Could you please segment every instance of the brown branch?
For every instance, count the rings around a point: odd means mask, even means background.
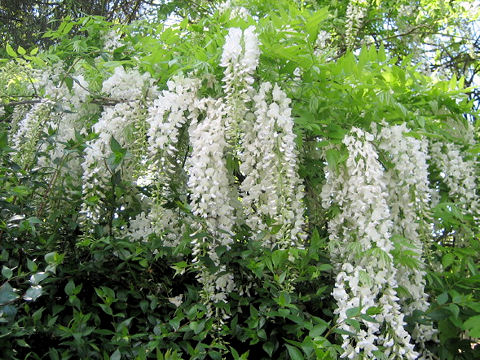
[[[402,37],[410,35],[416,31],[417,30],[425,27],[427,26],[423,24],[417,25],[419,26],[414,27],[408,31],[403,33],[393,35],[389,36],[379,39],[379,41],[387,41],[393,39]],[[376,44],[375,43],[375,41],[371,42],[366,44],[367,46]]]
[[[17,101],[5,103],[0,103],[0,106],[4,106],[2,107],[9,106],[13,106],[31,104],[35,104],[40,103],[44,101],[44,99],[36,99],[34,100],[27,100]]]
[[[119,100],[110,98],[102,97],[98,97],[91,100],[91,103],[104,106],[113,106],[120,103],[127,103],[136,100]],[[30,100],[14,101],[6,103],[0,103],[0,106],[14,106],[31,104],[35,104],[44,102],[48,99],[33,99],[35,100]]]

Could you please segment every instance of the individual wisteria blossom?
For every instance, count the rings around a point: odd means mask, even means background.
[[[347,47],[351,47],[354,45],[356,36],[363,25],[366,16],[368,11],[368,0],[350,0],[348,4],[346,12],[345,27],[345,39]]]
[[[112,155],[111,142],[116,141],[121,147],[131,149],[136,145],[135,140],[145,135],[136,133],[138,129],[143,127],[138,123],[144,123],[147,110],[142,107],[142,101],[154,96],[156,92],[152,88],[152,81],[148,73],[142,75],[136,69],[126,70],[118,66],[111,77],[104,81],[102,90],[115,104],[105,106],[99,120],[93,125],[92,130],[99,136],[88,142],[85,151],[83,166],[83,195],[85,200],[82,206],[82,213],[86,219],[93,221],[100,220],[104,212],[103,200],[109,184],[112,171],[107,159]],[[128,172],[123,175],[128,178]]]
[[[402,239],[397,246],[401,256],[413,259],[412,265],[408,266],[404,263],[397,264],[397,284],[407,290],[408,296],[400,296],[403,313],[408,316],[416,310],[426,311],[429,307],[428,297],[425,291],[425,265],[423,259],[424,242],[428,241],[431,237],[431,231],[424,219],[429,217],[431,192],[429,187],[428,170],[428,143],[426,139],[418,139],[404,135],[409,131],[405,124],[390,126],[385,124],[378,133],[377,137],[379,150],[384,151],[385,156],[392,165],[385,174],[388,193],[388,202],[393,223],[392,234]],[[417,324],[411,336],[423,347],[425,341],[431,340],[435,332],[431,325]]]
[[[183,303],[183,294],[181,294],[179,295],[174,297],[168,298],[169,302],[178,307]]]
[[[477,192],[475,165],[474,158],[468,159],[460,146],[454,143],[445,143],[437,141],[432,141],[430,148],[432,159],[436,166],[441,172],[440,174],[444,183],[448,186],[449,195],[463,211],[477,216],[480,209],[480,204]]]
[[[246,176],[241,185],[242,204],[245,212],[246,223],[257,233],[266,232],[265,241],[268,246],[278,245],[285,248],[297,244],[302,232],[303,218],[303,207],[302,203],[303,187],[297,173],[297,157],[295,151],[295,135],[293,131],[293,120],[291,116],[290,100],[278,86],[267,82],[261,84],[259,91],[254,97],[254,113],[249,113],[242,125],[242,131],[240,159],[240,172]],[[280,227],[279,231],[274,234],[269,234],[268,230],[272,223]]]
[[[404,316],[401,311],[397,294],[397,273],[391,253],[393,246],[391,239],[392,224],[390,212],[387,202],[387,187],[383,170],[372,142],[375,138],[372,134],[353,127],[351,131],[344,139],[343,143],[348,151],[348,156],[345,166],[341,166],[336,173],[333,169],[327,173],[327,180],[321,192],[323,207],[328,208],[333,205],[339,208],[338,213],[328,222],[330,256],[337,274],[333,294],[338,306],[335,311],[338,327],[356,335],[342,335],[343,339],[342,347],[344,352],[342,356],[350,359],[375,358],[374,352],[381,345],[387,347],[384,351],[388,358],[416,359],[418,355],[414,350],[414,345],[410,343],[410,336],[404,328]],[[373,316],[376,322],[360,319],[361,332],[346,322],[348,309],[360,307],[363,314],[369,307],[381,307],[382,313]]]

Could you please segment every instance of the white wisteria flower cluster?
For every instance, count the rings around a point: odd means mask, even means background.
[[[148,138],[147,163],[146,176],[152,180],[155,179],[163,189],[161,196],[166,198],[168,190],[166,185],[174,180],[173,177],[182,165],[179,161],[178,156],[180,137],[182,131],[186,132],[185,128],[191,122],[197,118],[199,110],[198,107],[197,91],[200,86],[200,80],[189,78],[179,75],[167,82],[168,89],[161,92],[148,109],[148,115],[146,120],[148,125],[147,138]]]
[[[428,143],[426,139],[420,139],[404,135],[409,132],[406,124],[391,126],[385,124],[377,134],[378,145],[392,165],[385,174],[388,192],[388,202],[393,223],[392,235],[400,240],[397,245],[400,257],[406,257],[413,261],[409,264],[400,261],[397,265],[397,284],[408,292],[408,296],[400,296],[402,310],[406,315],[410,315],[416,310],[426,311],[429,306],[428,297],[425,292],[425,266],[423,258],[423,248],[430,245],[423,242],[430,241],[432,237],[428,235],[431,230],[425,221],[429,216],[431,201],[428,174]],[[435,332],[431,326],[416,323],[416,327],[412,334],[421,347],[427,341],[432,339]]]
[[[460,206],[462,210],[469,213],[478,214],[480,207],[477,191],[475,167],[475,159],[464,159],[464,153],[460,146],[454,143],[446,143],[434,141],[431,144],[431,149],[432,159],[435,164],[441,171],[440,175],[442,176],[444,183],[448,186],[449,196]]]
[[[244,7],[240,6],[236,6],[231,0],[227,0],[227,1],[222,2],[217,5],[217,10],[222,14],[226,13],[228,11],[230,15],[230,19],[241,18],[239,19],[247,20],[251,15],[248,10]]]
[[[254,93],[253,82],[254,84],[254,74],[258,65],[260,53],[258,39],[254,31],[255,27],[251,26],[244,31],[238,28],[231,28],[225,40],[220,65],[225,68],[223,79],[227,110],[226,126],[228,138],[235,138],[238,134],[238,128],[245,117],[247,112],[248,103],[252,101]]]
[[[328,225],[330,254],[337,273],[333,294],[338,306],[335,312],[338,316],[337,323],[340,328],[356,334],[353,336],[343,335],[343,356],[351,359],[368,358],[376,358],[374,353],[380,345],[385,346],[385,355],[405,359],[415,359],[418,355],[415,351],[409,335],[404,327],[405,323],[396,291],[397,285],[397,270],[394,265],[392,254],[393,246],[391,235],[393,228],[388,201],[388,190],[382,166],[379,161],[377,152],[373,145],[374,135],[354,127],[343,141],[349,153],[346,166],[339,169],[339,175],[332,171],[327,174],[327,181],[322,190],[323,207],[328,208],[333,205],[339,208],[338,214],[331,219]],[[358,332],[348,321],[348,310],[359,306],[364,314],[370,307],[381,307],[381,313],[373,316],[376,322],[360,319],[361,328]]]
[[[346,14],[345,35],[346,43],[347,47],[351,47],[355,45],[354,44],[357,35],[362,26],[363,26],[364,20],[367,14],[369,5],[367,0],[350,0],[347,7]]]
[[[259,91],[254,97],[254,113],[249,113],[248,118],[254,121],[244,121],[242,137],[242,145],[240,171],[245,174],[245,178],[241,185],[242,200],[247,224],[258,233],[268,233],[264,240],[273,247],[276,243],[285,248],[297,244],[302,231],[303,221],[303,207],[302,203],[303,187],[298,176],[295,149],[295,136],[293,132],[293,122],[291,118],[290,100],[278,85],[267,82],[261,84]],[[268,234],[269,222],[273,222],[281,227],[279,231],[274,234]]]
[[[62,62],[58,62],[49,71],[37,72],[33,74],[37,78],[32,81],[36,90],[43,92],[44,98],[34,105],[12,124],[15,130],[12,137],[13,146],[18,150],[18,161],[27,166],[33,160],[33,156],[37,148],[39,139],[42,133],[54,137],[55,141],[49,146],[46,141],[40,144],[39,150],[44,153],[38,160],[40,165],[52,168],[59,167],[59,162],[63,164],[60,171],[81,175],[81,169],[78,157],[65,162],[65,142],[75,138],[75,132],[84,133],[83,119],[96,109],[95,105],[87,104],[86,101],[89,95],[87,82],[82,75],[76,73],[71,76],[72,82],[71,90],[67,87],[65,78],[62,74],[64,70]]]
[[[137,137],[136,130],[140,123],[145,122],[145,111],[142,105],[142,101],[147,101],[156,92],[152,88],[152,79],[148,73],[140,74],[137,69],[126,70],[122,67],[116,67],[111,77],[104,81],[102,91],[108,95],[114,104],[105,106],[99,120],[93,125],[92,130],[99,136],[88,142],[82,165],[83,169],[83,195],[85,200],[82,206],[82,212],[85,218],[90,219],[90,222],[97,222],[104,214],[104,203],[105,192],[110,190],[108,183],[113,174],[111,166],[108,162],[113,152],[111,148],[112,141],[116,141],[122,148],[132,148],[132,140]]]

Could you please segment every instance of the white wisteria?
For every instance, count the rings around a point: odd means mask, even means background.
[[[385,174],[388,193],[388,202],[393,223],[392,235],[396,242],[396,250],[397,282],[408,293],[400,297],[403,312],[409,316],[416,310],[426,311],[429,307],[428,297],[425,291],[425,266],[423,258],[423,248],[430,245],[431,237],[431,230],[426,221],[430,216],[430,193],[428,174],[428,143],[426,139],[420,140],[406,135],[409,131],[405,124],[392,126],[384,125],[378,133],[379,147],[384,153],[391,166]],[[423,346],[425,341],[431,340],[435,332],[431,326],[417,324],[412,336]]]
[[[480,207],[477,191],[475,167],[475,161],[472,155],[467,160],[466,155],[460,146],[454,143],[446,143],[435,141],[431,143],[431,152],[432,160],[441,172],[440,175],[445,183],[448,187],[449,195],[464,212],[474,214],[478,214]]]
[[[345,31],[345,35],[346,43],[348,47],[355,45],[356,36],[363,26],[364,20],[367,14],[369,3],[365,0],[350,0],[347,7],[346,14]]]
[[[337,322],[339,327],[356,335],[354,336],[343,335],[343,356],[351,359],[376,358],[374,353],[380,345],[386,346],[386,355],[406,359],[415,359],[419,355],[413,350],[414,346],[410,341],[410,336],[404,327],[404,316],[400,308],[399,299],[396,292],[397,284],[397,271],[393,263],[391,234],[393,227],[390,211],[388,206],[387,187],[383,170],[372,142],[375,138],[372,134],[354,127],[343,141],[348,151],[348,158],[344,167],[338,168],[338,174],[332,171],[327,174],[327,181],[322,190],[323,205],[327,208],[333,205],[339,208],[338,214],[331,219],[328,225],[330,254],[337,273],[333,294],[338,306],[335,312],[338,316]],[[378,306],[382,308],[382,313],[373,316],[375,321],[360,319],[361,328],[358,332],[348,320],[350,309],[360,308],[361,313],[366,313],[369,308]]]
[[[135,69],[125,71],[124,67],[117,67],[111,77],[104,81],[102,91],[117,103],[105,106],[99,120],[93,126],[91,130],[99,136],[88,142],[82,165],[83,169],[83,195],[85,200],[82,206],[82,214],[90,221],[98,222],[105,214],[104,204],[105,192],[110,190],[108,185],[113,174],[112,157],[114,144],[118,143],[120,147],[131,148],[140,134],[136,133],[139,123],[145,122],[145,110],[141,103],[155,95],[155,90],[151,89],[152,81],[148,73],[141,74]]]
[[[282,248],[297,244],[302,232],[303,218],[303,207],[302,203],[303,187],[297,173],[297,159],[295,151],[295,136],[293,132],[293,121],[291,117],[290,100],[278,86],[267,82],[260,85],[259,91],[254,97],[254,114],[250,113],[243,125],[243,132],[240,171],[245,174],[245,178],[241,185],[242,201],[245,211],[247,224],[257,233],[266,233],[264,240],[268,246],[273,246],[278,243]],[[268,229],[272,223],[281,228],[274,234],[268,234]]]

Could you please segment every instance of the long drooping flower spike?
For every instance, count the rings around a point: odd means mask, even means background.
[[[418,356],[410,342],[410,336],[404,328],[404,321],[396,291],[396,271],[391,253],[393,246],[391,240],[392,222],[387,200],[387,187],[383,170],[372,142],[375,137],[371,134],[355,127],[343,140],[349,154],[345,166],[340,168],[338,174],[332,171],[327,174],[327,182],[322,190],[323,205],[326,209],[335,204],[339,209],[338,213],[328,222],[330,255],[337,274],[333,294],[338,306],[334,313],[338,315],[337,322],[339,327],[356,335],[342,335],[344,356],[352,359],[369,358],[376,358],[374,353],[380,345],[386,346],[385,355],[405,359],[414,359]],[[364,314],[369,307],[382,307],[382,312],[374,316],[376,322],[360,320],[360,331],[348,323],[348,310],[359,307]]]
[[[448,188],[449,195],[464,212],[478,216],[480,209],[480,202],[477,189],[477,178],[475,168],[475,159],[467,159],[461,147],[454,143],[445,143],[437,141],[432,141],[430,146],[431,156],[433,161],[437,168],[441,171],[440,176]]]
[[[283,248],[298,244],[302,232],[303,218],[303,207],[302,203],[303,187],[297,173],[297,158],[295,150],[295,135],[293,131],[293,120],[291,116],[290,100],[278,85],[272,86],[269,82],[261,84],[258,92],[254,97],[254,113],[249,115],[242,125],[242,133],[240,159],[241,159],[240,170],[246,176],[240,187],[247,224],[257,233],[266,232],[264,240],[268,246],[278,245]],[[268,230],[272,223],[281,228],[274,234],[269,234]]]
[[[258,65],[260,56],[259,43],[254,27],[251,26],[243,31],[238,28],[231,28],[226,38],[224,46],[220,65],[225,68],[223,77],[227,118],[226,116],[227,138],[231,138],[234,142],[238,140],[240,122],[244,121],[248,108],[248,103],[251,102],[254,95],[254,74]]]
[[[395,259],[398,285],[407,291],[408,295],[399,296],[404,314],[410,316],[415,310],[426,311],[429,307],[428,297],[425,291],[425,266],[423,258],[423,247],[429,244],[431,237],[431,229],[425,221],[429,216],[431,201],[428,174],[428,143],[425,139],[421,140],[404,135],[410,130],[404,124],[393,126],[383,125],[377,136],[378,147],[391,164],[391,168],[385,173],[391,216],[393,223],[392,234],[394,239],[398,239],[396,247],[397,259]],[[411,336],[423,347],[425,342],[432,339],[435,332],[432,326],[417,324]]]
[[[117,67],[111,77],[103,82],[103,91],[117,104],[105,106],[99,120],[94,125],[92,130],[99,136],[88,142],[83,163],[83,195],[85,200],[82,206],[82,213],[87,222],[98,222],[104,214],[105,210],[103,200],[109,185],[112,171],[106,160],[112,155],[112,142],[117,142],[122,148],[132,148],[131,142],[139,135],[144,137],[144,134],[135,134],[139,122],[144,123],[146,110],[142,102],[155,93],[149,90],[152,86],[152,81],[148,73],[142,75],[136,70],[126,70],[122,67]],[[132,177],[132,174],[124,174],[128,177]]]

